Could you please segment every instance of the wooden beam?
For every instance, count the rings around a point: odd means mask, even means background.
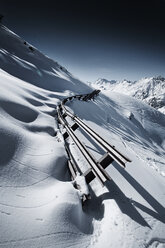
[[[74,123],[71,127],[74,132],[79,126],[77,123]],[[66,131],[63,135],[64,140],[69,137],[69,135]]]
[[[104,169],[114,161],[114,159],[110,156],[108,152],[104,154],[98,161],[98,162]]]

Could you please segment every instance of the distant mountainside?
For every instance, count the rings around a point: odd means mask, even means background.
[[[110,81],[105,79],[100,78],[93,83],[90,83],[91,86],[102,90],[108,90],[117,92],[125,94],[136,98],[137,99],[141,100],[160,111],[165,114],[165,78],[160,76],[156,77],[144,78],[138,81],[131,81],[125,80],[121,81],[111,80]]]

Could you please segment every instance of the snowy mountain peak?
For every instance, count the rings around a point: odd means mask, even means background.
[[[95,84],[96,88],[100,89],[104,89],[107,88],[108,85],[112,85],[117,83],[117,81],[115,80],[108,80],[103,78],[99,78],[95,81],[94,86]],[[89,83],[89,85],[93,86],[93,83]]]
[[[116,80],[108,80],[103,78],[99,78],[94,82],[99,85],[108,83],[113,84],[117,82]]]
[[[136,98],[137,99],[141,100],[153,107],[157,109],[163,113],[165,113],[165,78],[161,76],[157,76],[159,77],[145,77],[138,81],[130,81],[125,79],[122,81],[118,81],[112,80],[112,81],[104,79],[99,79],[95,82],[91,84],[92,87],[97,88],[103,90],[109,90],[125,94]]]

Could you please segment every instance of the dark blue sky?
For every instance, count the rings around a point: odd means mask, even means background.
[[[42,2],[37,1],[1,0],[1,13],[5,16],[3,22],[8,27],[38,48],[43,52],[63,65],[70,71],[84,81],[93,81],[100,77],[111,79],[124,79],[137,80],[144,76],[165,75],[165,0],[159,0],[128,1],[120,0],[108,1],[102,0],[98,1],[74,0],[51,1],[49,0]]]

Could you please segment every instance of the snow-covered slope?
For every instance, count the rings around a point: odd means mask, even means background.
[[[63,67],[56,62],[44,55],[42,53],[25,41],[5,27],[0,24],[0,68],[19,78],[32,84],[48,90],[59,92],[68,90],[69,91],[85,92],[89,91],[89,87],[87,87],[84,83],[77,79],[72,75]]]
[[[98,189],[94,181],[91,187],[97,189],[95,193],[97,196],[95,206],[92,206],[92,199],[90,205],[93,209],[101,212],[100,221],[100,226],[95,227],[100,229],[97,240],[98,240],[94,247],[138,247],[165,247],[165,240],[164,236],[165,228],[165,202],[164,198],[165,194],[164,180],[165,172],[165,134],[164,130],[165,126],[165,117],[162,113],[139,101],[127,96],[114,92],[105,92],[92,102],[73,101],[67,106],[77,115],[81,118],[91,127],[123,153],[133,160],[127,164],[126,170],[121,169],[116,163],[111,164],[107,169],[113,180],[107,184],[105,189]],[[98,158],[102,152],[90,143],[87,145]],[[98,204],[99,200],[102,205]]]
[[[108,90],[117,92],[121,93],[135,97],[135,98],[143,101],[153,107],[157,109],[163,113],[165,113],[165,78],[159,76],[159,77],[144,78],[138,81],[133,82],[126,80],[121,81],[117,81],[113,80],[109,81],[105,79],[99,79],[95,82],[91,84],[94,88],[98,88],[102,90]]]
[[[160,112],[133,98],[109,91],[103,93],[94,101],[89,102],[75,101],[68,103],[68,107],[79,116],[90,126],[109,142],[114,145],[133,160],[128,164],[126,170],[119,168],[115,162],[107,169],[112,179],[103,189],[96,180],[92,181],[90,188],[92,199],[82,207],[78,192],[71,184],[67,166],[67,155],[65,151],[63,139],[59,129],[56,112],[56,107],[60,100],[69,95],[90,92],[91,88],[87,86],[72,75],[64,68],[41,53],[35,48],[30,51],[28,43],[24,44],[24,41],[6,28],[1,25],[0,30],[0,83],[0,247],[5,248],[46,248],[63,247],[90,248],[114,248],[123,247],[128,248],[155,247],[162,248],[165,244],[165,202],[164,198],[165,194],[164,180],[165,172],[165,135],[164,131],[165,123],[165,116]],[[76,130],[92,153],[98,158],[103,154],[92,142],[81,135],[80,130]],[[77,157],[77,161],[83,164],[72,140],[68,140]]]
[[[56,107],[59,99],[64,97],[67,93],[57,93],[43,90],[10,75],[1,70],[0,73],[0,231],[0,247],[61,247],[73,246],[80,242],[80,247],[84,247],[81,243],[82,238],[84,243],[91,240],[85,235],[86,231],[89,235],[91,226],[85,228],[85,223],[90,221],[82,210],[81,203],[77,192],[70,183],[70,179],[67,167],[67,157],[59,130],[56,118]]]

